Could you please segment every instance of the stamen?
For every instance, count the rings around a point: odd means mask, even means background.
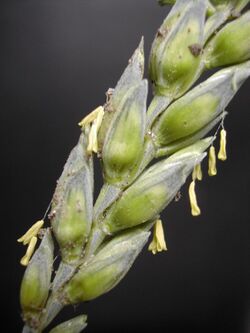
[[[196,165],[193,170],[192,177],[193,180],[197,180],[196,179],[200,181],[202,180],[202,175],[203,177],[202,172],[201,165],[200,163]]]
[[[165,252],[167,249],[166,243],[165,241],[164,230],[162,225],[162,221],[159,219],[157,220],[156,221],[154,227],[154,232],[153,239],[148,248],[148,250],[155,254],[164,250]]]
[[[193,180],[190,185],[189,188],[189,195],[191,210],[191,214],[194,216],[199,216],[201,213],[200,209],[197,203],[197,200],[195,190],[195,180]]]
[[[99,106],[81,120],[78,124],[81,128],[82,127],[88,124],[93,123],[93,121],[97,118],[100,111],[104,112],[103,106]]]
[[[20,261],[21,265],[26,266],[27,266],[30,260],[30,259],[34,252],[37,241],[37,237],[32,237],[29,243],[26,253],[22,258]]]
[[[42,227],[44,223],[44,220],[40,220],[33,224],[31,228],[29,228],[27,232],[21,237],[17,240],[19,242],[24,244],[22,245],[26,245],[31,241],[32,237],[38,236],[37,235]]]
[[[98,113],[96,119],[94,120],[89,133],[89,140],[87,150],[88,153],[92,153],[93,152],[97,153],[98,151],[98,132],[101,125],[104,114],[104,110],[103,107],[99,107]]]
[[[220,149],[218,155],[218,159],[224,161],[227,159],[226,146],[226,134],[227,134],[225,129],[222,129],[220,133]]]
[[[208,168],[208,172],[209,176],[215,176],[217,174],[216,163],[216,157],[215,150],[214,146],[211,146],[209,150]]]

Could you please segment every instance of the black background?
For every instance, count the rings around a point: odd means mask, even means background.
[[[147,56],[155,32],[169,9],[159,7],[155,0],[11,0],[1,3],[0,13],[1,49],[0,75],[1,85],[1,187],[1,296],[4,315],[5,332],[20,332],[22,325],[18,297],[20,283],[24,269],[18,263],[25,249],[15,241],[35,221],[42,218],[52,195],[55,184],[70,150],[76,142],[79,135],[78,121],[95,107],[104,103],[106,90],[115,85],[140,39],[144,35]],[[211,178],[207,177],[197,186],[198,198],[203,214],[194,219],[190,214],[186,187],[182,188],[182,200],[170,205],[163,216],[169,252],[154,256],[145,249],[127,276],[113,291],[83,306],[80,310],[89,315],[87,332],[132,332],[140,328],[145,332],[209,332],[250,333],[249,298],[249,255],[250,251],[249,190],[250,179],[249,168],[250,155],[249,150],[250,139],[249,92],[250,84],[248,80],[227,109],[230,113],[225,122],[228,133],[228,161],[218,164],[218,176]],[[100,185],[100,172],[97,177]]]

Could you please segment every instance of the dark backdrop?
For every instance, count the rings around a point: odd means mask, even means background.
[[[25,249],[15,241],[32,223],[43,216],[66,158],[79,136],[78,122],[85,114],[104,102],[106,89],[114,86],[142,35],[145,35],[147,55],[155,32],[169,9],[158,7],[156,0],[10,0],[1,2],[0,16],[1,46],[0,78],[1,82],[1,175],[2,209],[1,220],[1,295],[6,327],[5,332],[20,332],[22,325],[18,297],[20,283],[24,270],[18,263]],[[240,91],[227,109],[230,113],[225,122],[228,133],[228,161],[218,164],[218,176],[213,178],[206,177],[197,187],[202,214],[199,218],[191,218],[186,187],[182,190],[182,201],[170,205],[163,216],[169,252],[154,256],[145,250],[124,280],[111,292],[83,306],[81,310],[89,315],[89,325],[86,332],[132,332],[141,328],[145,332],[209,332],[250,333],[249,300],[249,250],[250,228],[249,213],[250,155],[249,150],[250,138],[249,93],[250,81]]]

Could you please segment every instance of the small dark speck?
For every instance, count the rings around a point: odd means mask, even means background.
[[[232,16],[232,18],[236,18],[240,17],[240,12],[236,10],[233,10],[231,14]]]
[[[200,44],[193,44],[189,46],[188,47],[193,56],[197,57],[198,56],[199,56],[202,50],[202,48]]]
[[[168,32],[168,28],[166,27],[164,28],[160,27],[162,28],[158,29],[157,34],[156,33],[157,37],[165,37],[166,36]]]
[[[163,36],[163,32],[159,29],[157,32],[157,37],[162,37]]]
[[[178,202],[181,198],[181,193],[182,192],[178,191],[175,197],[175,202]]]

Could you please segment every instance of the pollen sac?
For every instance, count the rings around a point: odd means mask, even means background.
[[[89,301],[107,292],[118,284],[128,271],[139,253],[140,253],[150,234],[150,232],[140,229],[131,230],[120,235],[107,242],[88,264],[89,265],[80,267],[77,273],[73,277],[65,286],[62,292],[63,297],[66,303],[75,304],[84,301]]]
[[[247,11],[246,13],[237,19],[225,25],[209,42],[206,47],[204,51],[204,56],[205,66],[208,68],[212,68],[240,63],[249,59],[250,59],[250,11]]]
[[[103,108],[104,107],[100,106],[93,112],[96,112],[96,117],[93,121],[91,126],[88,139],[88,144],[87,151],[90,155],[92,152],[97,153],[98,153],[98,132],[103,118],[104,112]]]
[[[218,153],[218,159],[224,161],[227,159],[226,144],[226,134],[227,134],[225,129],[222,129],[220,133],[220,149]]]
[[[69,263],[76,261],[79,259],[82,253],[85,243],[90,231],[92,222],[93,193],[92,172],[91,158],[86,156],[86,146],[85,137],[82,135],[77,145],[72,151],[64,168],[64,170],[58,182],[53,199],[51,212],[53,231],[59,244],[63,261]]]
[[[37,237],[33,236],[30,241],[25,255],[22,257],[20,261],[21,265],[26,266],[27,266],[34,252],[37,241]]]
[[[148,250],[152,252],[154,254],[159,253],[157,252],[167,251],[167,247],[166,245],[164,232],[162,224],[162,221],[158,219],[155,223],[154,228],[153,240],[152,241],[149,245]]]
[[[195,181],[196,179],[200,181],[202,180],[203,176],[202,171],[201,164],[197,164],[194,168],[192,175],[192,179]]]
[[[213,176],[217,175],[216,161],[216,157],[215,148],[214,146],[211,146],[209,150],[208,168],[208,172],[209,176]]]
[[[156,95],[164,95],[172,98],[176,98],[183,94],[192,84],[200,74],[201,56],[201,52],[203,47],[204,31],[204,26],[206,10],[206,2],[202,0],[194,1],[178,0],[158,31],[152,46],[150,57],[149,67],[150,77],[154,85]]]
[[[201,213],[200,209],[197,203],[196,193],[195,190],[195,180],[193,180],[190,185],[189,188],[189,197],[190,201],[191,211],[192,216],[199,216]]]
[[[32,238],[32,237],[36,237],[42,227],[44,223],[44,221],[42,220],[40,220],[38,221],[30,227],[28,231],[21,237],[16,241],[23,243],[23,245],[25,245],[29,244]]]
[[[166,109],[155,123],[152,130],[155,136],[155,143],[159,148],[163,147],[170,152],[181,147],[187,143],[190,144],[205,135],[217,122],[221,120],[221,115],[223,111],[243,83],[250,74],[250,61],[240,65],[227,68],[216,73],[207,80],[196,87],[172,104]]]
[[[73,318],[67,321],[60,324],[51,330],[49,333],[78,333],[82,332],[87,325],[86,320],[87,320],[87,316],[85,315],[80,315],[78,316]]]
[[[54,249],[53,242],[51,235],[51,233],[47,228],[47,230],[39,247],[33,256],[27,267],[22,281],[20,295],[20,301],[25,321],[29,323],[32,327],[36,325],[40,312],[44,306],[46,302],[48,296],[51,280],[52,269],[53,263],[53,253]]]
[[[173,155],[169,158],[155,164],[146,170],[129,188],[125,190],[120,198],[111,207],[108,211],[102,225],[104,230],[108,233],[113,233],[123,229],[132,227],[143,223],[156,217],[170,202],[184,183],[187,177],[193,169],[195,165],[201,161],[204,157],[203,151],[207,148],[212,140],[203,140]]]

